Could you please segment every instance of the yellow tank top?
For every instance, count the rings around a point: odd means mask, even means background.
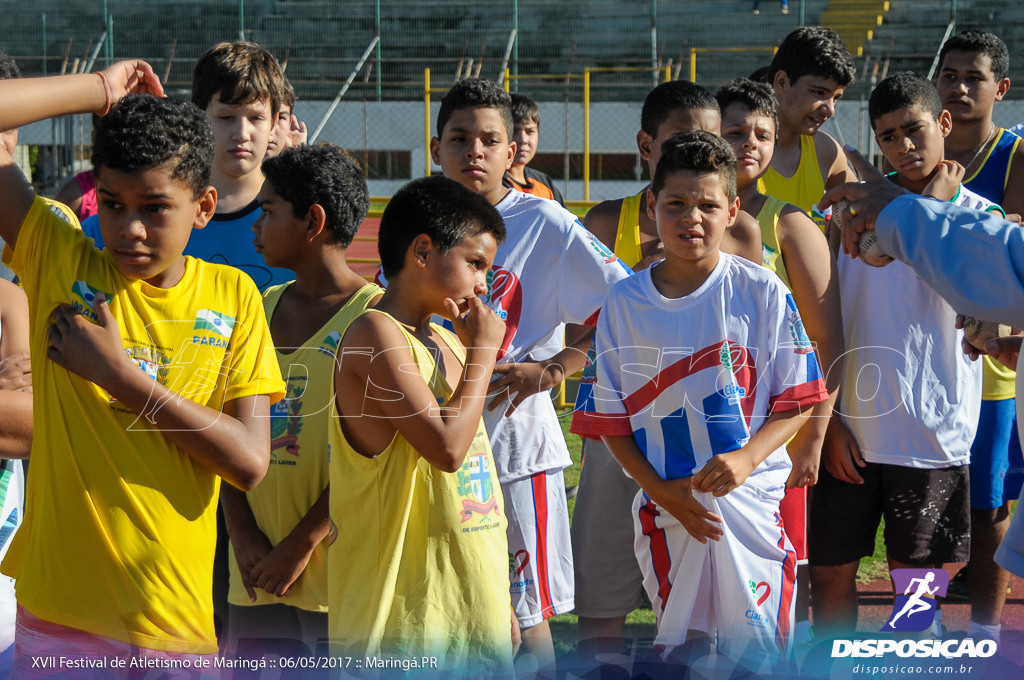
[[[246,495],[257,524],[272,545],[280,543],[304,517],[328,485],[328,426],[334,394],[333,379],[337,349],[347,327],[383,289],[373,284],[367,284],[352,295],[348,302],[321,328],[300,347],[288,353],[276,352],[278,362],[287,384],[287,396],[271,408],[271,458],[268,472],[260,484]],[[327,542],[323,541],[314,550],[302,575],[292,586],[287,596],[280,597],[256,588],[257,602],[250,601],[243,585],[233,550],[228,550],[230,575],[229,603],[240,606],[260,605],[280,603],[315,612],[328,612],[327,573]],[[272,287],[263,294],[266,319],[270,321],[288,283]]]
[[[784,283],[788,289],[792,290],[792,288],[781,252],[781,248],[778,238],[777,227],[780,216],[787,203],[771,196],[767,196],[765,201],[757,216],[757,220],[761,229],[762,245],[762,264],[775,272]]]
[[[454,473],[444,473],[428,463],[399,433],[382,453],[371,459],[359,454],[347,442],[336,417],[330,424],[331,517],[334,526],[328,561],[330,598],[329,627],[334,653],[361,659],[384,655],[407,658],[435,656],[439,667],[454,674],[503,674],[511,672],[510,605],[506,527],[502,495],[482,418],[462,467]],[[396,322],[405,335],[417,368],[441,404],[453,394],[428,348]],[[464,361],[464,351],[451,334],[435,325],[434,332]]]
[[[613,251],[617,257],[632,269],[638,263],[643,259],[640,242],[639,222],[641,201],[646,192],[646,189],[636,195],[623,197]]]
[[[800,160],[796,171],[792,177],[783,177],[771,165],[759,182],[759,190],[784,202],[791,203],[807,212],[823,231],[827,224],[826,217],[814,208],[825,192],[824,181],[818,164],[813,136],[800,135]]]

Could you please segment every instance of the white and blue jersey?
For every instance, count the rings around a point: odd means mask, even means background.
[[[614,286],[598,320],[594,430],[606,436],[633,436],[649,462],[665,480],[691,476],[715,455],[742,448],[772,412],[809,407],[827,398],[820,367],[791,295],[776,275],[764,268],[722,252],[718,265],[700,288],[683,298],[667,299],[656,290],[650,274],[659,264]],[[778,447],[755,471],[753,477],[776,470],[769,485],[784,484],[791,465],[784,446]]]

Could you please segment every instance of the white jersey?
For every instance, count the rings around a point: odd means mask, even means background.
[[[499,246],[489,278],[488,305],[506,322],[506,332],[499,357],[499,363],[547,359],[563,349],[564,323],[584,323],[600,309],[612,284],[630,275],[631,271],[569,212],[553,201],[511,190],[496,206],[504,221],[507,235],[504,243]],[[572,464],[549,393],[543,392],[530,397],[509,417],[504,417],[505,407],[483,413],[501,483],[507,483],[543,471],[562,469]]]
[[[838,410],[857,441],[864,459],[869,462],[932,469],[968,464],[979,416],[981,395],[981,362],[972,362],[961,350],[962,331],[954,328],[956,311],[908,266],[898,260],[882,268],[869,267],[861,261],[842,256],[837,260],[846,350]],[[952,202],[964,207],[987,211],[993,204],[963,186]]]
[[[717,267],[695,292],[673,300],[660,295],[651,278],[658,264],[613,287],[598,322],[597,345],[596,427],[606,436],[631,436],[662,479],[674,479],[692,476],[714,455],[742,448],[772,412],[809,407],[828,398],[820,368],[792,297],[779,278],[768,269],[722,252]],[[747,481],[767,490],[782,490],[791,466],[784,444],[759,465]]]

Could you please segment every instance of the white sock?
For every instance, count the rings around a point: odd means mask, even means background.
[[[1001,630],[1001,624],[987,625],[980,624],[972,620],[969,623],[967,633],[969,637],[981,636],[999,642]]]
[[[929,631],[932,636],[936,638],[941,638],[942,634],[942,609],[937,609],[934,619]]]

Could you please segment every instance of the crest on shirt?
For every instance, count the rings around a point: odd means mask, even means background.
[[[608,264],[614,262],[618,259],[616,255],[595,236],[590,231],[586,231],[586,239],[589,244],[600,256],[605,264]],[[577,224],[582,227],[582,225],[577,219]]]
[[[522,315],[523,295],[519,278],[511,271],[494,264],[487,275],[488,294],[484,301],[506,325],[506,330],[498,358],[503,357],[507,351],[512,339],[515,335]]]
[[[336,356],[337,350],[340,344],[341,334],[336,331],[332,331],[325,339],[319,348],[319,351],[327,355],[332,357]]]
[[[235,323],[236,317],[220,313],[216,311],[208,309],[202,309],[197,312],[197,316],[195,321],[194,330],[209,330],[222,337],[226,338],[230,338]]]
[[[489,515],[493,513],[496,519],[501,515],[494,493],[493,478],[489,459],[486,448],[474,448],[466,458],[458,472],[458,491],[462,499],[461,519],[463,523],[467,522],[476,517],[481,522],[487,520]],[[478,433],[477,437],[486,436]]]
[[[298,443],[298,437],[302,429],[302,419],[300,414],[302,410],[302,402],[301,397],[305,390],[305,384],[298,384],[290,380],[285,398],[274,404],[271,408],[271,450],[272,462],[280,462],[281,455],[286,453],[293,457],[298,457],[300,447]]]
[[[808,354],[813,352],[813,344],[807,335],[803,324],[796,307],[795,302],[790,294],[786,294],[787,310],[786,321],[788,328],[789,334],[794,350],[797,354]]]

